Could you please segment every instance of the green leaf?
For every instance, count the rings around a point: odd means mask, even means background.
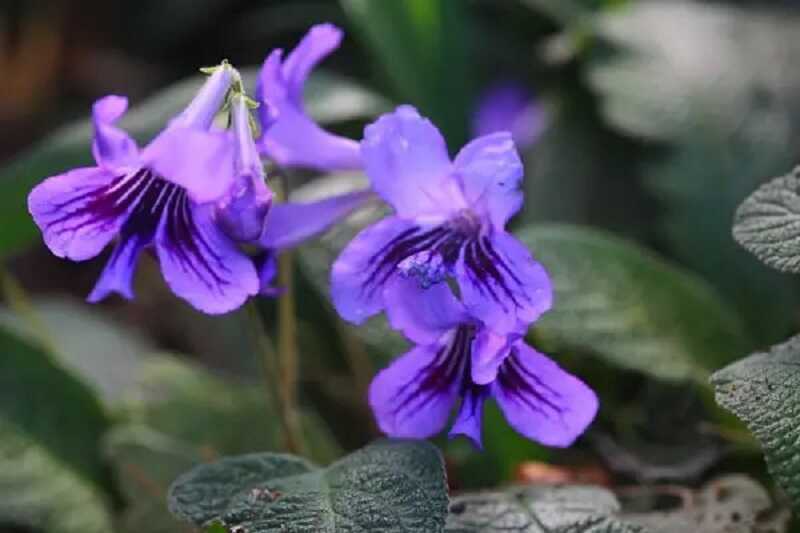
[[[374,532],[434,533],[443,529],[448,500],[443,462],[436,448],[425,441],[399,441],[383,440],[372,444],[324,468],[318,468],[300,458],[278,454],[254,454],[223,459],[216,463],[199,466],[179,478],[170,489],[170,509],[178,516],[200,527],[217,519],[230,529],[238,527],[250,533],[264,533],[280,530],[288,533],[310,531],[325,533],[348,532]]]
[[[255,384],[233,382],[219,378],[202,369],[169,357],[159,357],[147,361],[143,367],[140,387],[123,412],[126,422],[111,433],[106,442],[106,452],[111,461],[128,506],[121,519],[121,528],[127,532],[169,533],[181,529],[181,524],[172,517],[166,507],[166,491],[172,481],[191,467],[224,455],[251,452],[257,450],[277,450],[283,447],[283,438],[277,419],[277,414],[268,401],[264,388]],[[323,421],[310,413],[303,413],[302,423],[314,458],[327,462],[340,454]]]
[[[118,401],[123,391],[129,389],[140,365],[142,355],[153,351],[152,343],[135,329],[114,321],[96,308],[89,307],[84,302],[62,297],[35,298],[31,303],[35,320],[29,320],[0,307],[0,324],[36,344],[50,345],[58,349],[58,361],[83,378],[87,384],[93,387],[108,404]]]
[[[616,517],[621,507],[613,493],[603,488],[584,486],[546,487],[529,486],[516,488],[501,492],[488,492],[457,496],[451,501],[445,533],[496,533],[512,531],[522,533],[574,532],[579,533],[632,533],[645,532],[644,528],[626,523]]]
[[[555,306],[536,323],[535,331],[545,347],[553,346],[560,350],[574,348],[596,354],[619,366],[636,370],[664,380],[705,379],[712,370],[744,353],[749,347],[738,318],[706,283],[695,276],[666,262],[640,246],[601,231],[566,225],[540,225],[523,228],[518,235],[552,276],[555,286]]]
[[[27,195],[34,186],[45,178],[78,166],[92,165],[91,148],[92,129],[87,108],[87,118],[59,128],[36,145],[15,159],[0,171],[0,209],[4,214],[4,224],[0,225],[0,257],[18,251],[35,240],[38,232],[27,211]],[[328,123],[368,118],[386,109],[389,105],[385,100],[350,80],[330,73],[315,72],[306,85],[306,103],[309,113],[322,123]],[[203,83],[205,76],[196,75],[171,85],[132,107],[122,120],[120,125],[143,145],[165,126],[167,121],[185,107]],[[240,70],[248,87],[254,87],[257,68],[251,67]]]
[[[734,238],[744,247],[769,266],[787,272],[800,273],[800,166],[790,174],[777,178],[762,186],[747,198],[737,210],[733,230]]]
[[[795,509],[800,511],[800,464],[797,460],[800,448],[800,339],[799,335],[782,344],[772,347],[768,353],[756,353],[717,372],[710,379],[715,388],[717,402],[740,418],[758,439],[764,451],[770,472],[791,498]]]
[[[440,128],[453,149],[462,145],[467,141],[469,111],[472,100],[472,86],[471,67],[474,61],[471,52],[470,24],[467,3],[444,0],[399,0],[387,2],[375,2],[367,0],[340,0],[344,10],[364,37],[368,49],[375,54],[397,91],[399,100],[413,103]]]
[[[615,49],[613,54],[604,49],[588,62],[587,79],[600,98],[603,114],[610,123],[629,135],[669,143],[669,149],[645,166],[645,184],[664,207],[660,225],[667,244],[682,262],[703,276],[731,299],[760,343],[772,343],[784,337],[792,326],[792,315],[799,302],[798,281],[783,277],[759,264],[730,240],[730,222],[738,205],[765,177],[779,175],[794,164],[795,148],[800,142],[800,101],[796,97],[800,84],[795,58],[800,56],[800,42],[795,38],[800,30],[800,17],[790,11],[780,12],[754,7],[746,9],[718,3],[652,0],[630,4],[599,18],[594,29]]]
[[[0,330],[0,426],[0,522],[8,522],[38,528],[49,533],[106,533],[111,530],[108,502],[104,490],[107,481],[100,453],[100,439],[108,424],[102,408],[91,390],[61,367],[44,351]]]

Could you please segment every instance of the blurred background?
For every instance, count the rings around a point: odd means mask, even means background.
[[[93,509],[95,526],[111,519],[120,531],[177,531],[163,507],[163,492],[173,476],[193,463],[223,454],[282,447],[274,406],[258,379],[274,340],[276,305],[271,299],[221,318],[201,315],[170,295],[152,259],[140,262],[134,303],[112,298],[96,307],[83,303],[105,262],[68,263],[49,254],[25,210],[27,191],[45,177],[90,161],[88,115],[93,100],[108,93],[128,95],[134,108],[125,125],[143,142],[189,99],[198,82],[197,69],[227,58],[250,79],[271,48],[291,49],[311,24],[328,21],[346,30],[343,46],[325,61],[306,89],[308,111],[333,130],[356,139],[372,117],[398,103],[411,102],[441,128],[453,153],[472,136],[499,128],[511,128],[526,162],[525,209],[511,224],[553,274],[559,287],[556,309],[531,332],[530,341],[596,388],[603,405],[597,421],[575,449],[548,451],[517,437],[494,409],[486,413],[486,451],[478,455],[466,442],[441,440],[453,490],[487,487],[510,482],[581,481],[603,484],[676,483],[693,487],[723,472],[744,472],[769,484],[758,448],[742,426],[715,406],[706,376],[727,363],[783,340],[800,329],[800,293],[797,278],[768,269],[733,243],[730,227],[736,206],[763,181],[789,172],[800,158],[800,5],[795,1],[477,0],[328,1],[184,0],[161,1],[3,0],[0,10],[0,250],[3,282],[2,341],[0,420],[0,436],[0,531],[94,531],[90,525],[54,525],[52,517],[76,507]],[[377,321],[357,330],[341,323],[326,300],[327,270],[338,249],[376,212],[362,212],[321,240],[294,253],[294,286],[300,333],[300,400],[312,458],[324,463],[377,437],[363,394],[374,372],[404,350],[405,342]],[[293,173],[290,180],[299,195],[316,196],[351,186],[356,177]]]

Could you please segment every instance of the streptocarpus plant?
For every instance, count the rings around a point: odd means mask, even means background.
[[[268,55],[261,71],[253,102],[247,95],[239,72],[227,62],[206,71],[210,76],[195,98],[143,150],[115,124],[128,107],[125,98],[111,95],[97,101],[93,109],[95,167],[76,169],[48,178],[30,193],[29,208],[53,254],[79,262],[96,256],[115,239],[117,245],[89,300],[95,303],[113,292],[132,299],[135,264],[143,250],[153,250],[171,290],[203,313],[220,314],[235,310],[254,295],[279,296],[282,291],[273,286],[277,254],[321,233],[376,195],[386,201],[396,213],[359,233],[332,266],[331,289],[334,306],[345,319],[358,323],[385,309],[392,326],[418,345],[376,376],[368,397],[381,430],[391,437],[427,438],[441,431],[457,401],[462,401],[451,434],[465,435],[480,448],[482,407],[492,397],[518,433],[545,445],[568,446],[585,431],[597,412],[598,400],[589,387],[524,342],[528,327],[552,306],[552,284],[547,271],[505,227],[522,205],[522,164],[510,132],[493,132],[471,141],[451,160],[437,127],[406,104],[368,124],[361,143],[326,132],[305,114],[302,99],[303,84],[316,63],[338,46],[342,36],[337,27],[316,25],[285,59],[279,50]],[[388,441],[322,470],[294,457],[251,456],[192,471],[188,496],[181,482],[172,490],[197,508],[177,511],[201,526],[212,520],[261,528],[254,520],[281,521],[270,508],[254,518],[252,506],[280,499],[284,491],[313,507],[319,490],[333,491],[337,486],[403,500],[403,492],[427,486],[436,498],[435,516],[419,516],[419,509],[405,510],[409,532],[442,525],[443,478],[438,455],[428,447]],[[265,164],[318,170],[363,169],[372,188],[303,204],[275,202],[266,182]],[[311,513],[311,522],[337,519],[341,511]],[[266,471],[250,480],[249,466]],[[377,512],[370,516],[380,523],[389,519]],[[363,504],[379,505],[372,496]],[[232,485],[220,477],[235,476]],[[397,469],[397,461],[413,470]],[[254,128],[253,107],[259,122]]]

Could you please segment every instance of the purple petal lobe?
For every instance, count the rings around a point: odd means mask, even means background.
[[[266,249],[265,252],[256,258],[256,267],[258,271],[260,286],[259,294],[268,297],[277,297],[285,292],[285,288],[279,287],[275,287],[273,283],[278,271],[277,257],[273,250]]]
[[[313,67],[339,45],[341,38],[341,31],[330,25],[324,24],[313,27],[286,60],[282,62],[282,51],[276,50],[268,56],[259,75],[256,90],[256,99],[263,104],[259,109],[262,125],[264,130],[258,144],[260,151],[280,165],[287,167],[305,167],[322,171],[360,169],[361,165],[358,142],[332,134],[321,128],[306,114],[303,103],[303,87],[309,73]]]
[[[322,234],[334,224],[364,205],[375,195],[370,191],[359,191],[331,197],[320,201],[306,203],[287,203],[274,205],[267,216],[265,231],[260,241],[262,246],[273,249],[285,249],[294,247],[307,240]]]
[[[421,117],[412,106],[400,106],[396,111],[384,115],[366,128],[361,148],[365,169],[375,191],[394,208],[399,216],[408,218],[425,216],[442,220],[467,206],[453,171],[444,140],[439,132],[431,122]]]
[[[423,290],[415,280],[396,275],[387,285],[384,295],[388,320],[393,328],[403,332],[408,339],[420,344],[433,344],[447,331],[455,328],[468,318],[462,305],[455,297],[447,284],[438,284]]]
[[[473,210],[491,221],[495,229],[502,230],[508,219],[516,213],[522,205],[523,195],[519,187],[523,174],[523,167],[511,136],[507,131],[488,135],[474,140],[461,149],[455,160],[456,171],[461,181],[467,201]]]
[[[499,335],[486,328],[482,328],[475,337],[472,348],[471,371],[471,378],[474,383],[481,385],[488,384],[495,380],[500,366],[509,354],[511,345],[519,335]]]
[[[379,426],[383,432],[393,437],[426,438],[437,433],[444,427],[462,384],[465,364],[469,347],[469,332],[465,329],[449,332],[437,343],[417,347],[393,362],[391,366],[379,373],[370,385],[369,400]]]
[[[582,434],[594,418],[598,408],[598,400],[593,391],[579,379],[561,369],[555,362],[519,341],[501,367],[496,380],[492,385],[492,393],[509,423],[521,434],[544,445],[560,447],[570,446],[578,436]]]
[[[552,305],[552,283],[545,269],[533,259],[529,251],[513,236],[504,232],[496,232],[490,236],[483,236],[470,240],[463,248],[460,259],[456,266],[456,273],[464,302],[470,313],[500,335],[524,330]]]
[[[331,274],[331,293],[334,306],[343,318],[357,324],[363,323],[366,319],[382,310],[384,306],[383,291],[386,283],[396,272],[397,263],[408,255],[403,255],[408,248],[413,248],[413,243],[408,242],[422,230],[410,222],[396,217],[388,217],[361,231],[345,248],[333,264]]]
[[[230,135],[220,132],[205,131],[193,128],[179,127],[170,127],[159,134],[142,152],[142,159],[145,164],[165,179],[185,189],[193,201],[200,203],[205,203],[219,200],[230,191],[235,179],[234,154],[234,144]]]
[[[147,243],[142,243],[136,235],[121,241],[117,244],[98,281],[86,301],[92,303],[99,302],[113,292],[117,293],[127,300],[133,299],[133,279],[138,258],[143,246]]]
[[[462,402],[456,419],[449,433],[450,437],[455,437],[461,435],[468,437],[477,449],[482,449],[482,427],[483,405],[490,392],[489,387],[467,383],[462,391]]]
[[[92,151],[97,164],[103,167],[113,168],[138,166],[138,148],[134,140],[123,130],[115,126],[115,122],[121,118],[127,110],[128,104],[127,98],[120,96],[110,95],[96,101],[93,106],[92,119],[93,117],[94,136]]]
[[[211,206],[196,206],[183,194],[166,198],[163,217],[159,226],[155,244],[163,275],[175,294],[186,300],[198,310],[211,314],[219,314],[231,311],[242,305],[248,297],[257,293],[259,289],[259,279],[252,261],[238,249],[235,245],[213,222]]]
[[[473,118],[473,132],[476,137],[507,130],[512,133],[515,143],[523,148],[534,144],[544,129],[545,121],[545,115],[541,107],[531,93],[522,85],[514,83],[504,83],[491,88],[482,95],[477,106],[477,110]]]
[[[309,75],[316,65],[338,48],[343,37],[343,32],[334,25],[326,23],[313,26],[307,33],[296,47],[288,56],[283,64],[282,71],[290,101],[299,109],[303,109],[303,93],[304,85]]]
[[[118,175],[97,167],[78,169],[49,178],[34,188],[28,198],[29,211],[42,232],[46,245],[56,256],[77,261],[85,260],[96,256],[113,239],[125,222],[130,212],[137,205],[148,186],[143,177],[147,172],[141,171],[126,175]]]

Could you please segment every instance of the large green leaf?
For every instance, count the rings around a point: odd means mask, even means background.
[[[174,358],[158,357],[145,362],[139,388],[124,410],[125,424],[115,429],[107,439],[106,450],[113,463],[117,479],[124,492],[128,507],[121,520],[122,529],[131,533],[145,530],[154,533],[177,531],[181,527],[167,511],[165,495],[169,484],[180,474],[197,464],[215,459],[223,455],[244,453],[259,450],[280,450],[284,443],[277,415],[267,398],[267,392],[262,386],[225,380]],[[328,462],[338,455],[339,451],[323,422],[310,413],[304,413],[302,423],[310,448],[311,457]]]
[[[800,454],[800,385],[800,337],[794,337],[785,343],[775,346],[767,353],[757,353],[716,372],[711,379],[716,391],[716,397],[719,404],[731,411],[745,423],[762,445],[770,472],[792,499],[795,509],[800,511],[800,463],[796,460]]]
[[[27,196],[33,186],[45,178],[78,166],[91,165],[91,124],[88,118],[60,128],[14,160],[0,171],[0,209],[4,214],[4,223],[0,227],[0,257],[19,250],[35,239],[37,231],[27,211]],[[388,102],[352,81],[330,73],[315,72],[306,84],[306,103],[309,113],[317,120],[325,124],[371,117],[387,108]],[[204,81],[203,76],[197,75],[171,85],[131,108],[121,122],[121,126],[141,143],[145,143],[163,127],[168,119],[178,113],[188,103]],[[242,69],[243,76],[249,88],[254,85],[257,68]]]
[[[800,44],[796,38],[800,25],[800,17],[794,12],[775,13],[762,7],[746,9],[715,3],[651,0],[631,3],[598,19],[594,29],[614,47],[614,53],[598,53],[587,63],[589,84],[599,94],[605,119],[629,135],[668,143],[668,151],[643,168],[647,186],[664,207],[661,227],[672,252],[729,296],[744,318],[750,331],[764,344],[784,337],[791,328],[791,315],[798,302],[797,281],[770,271],[745,253],[730,239],[730,222],[739,203],[765,178],[783,173],[793,164],[800,135],[800,101],[795,97],[800,86]]]
[[[642,527],[627,524],[616,517],[621,507],[614,494],[604,488],[585,486],[546,487],[530,486],[516,488],[501,492],[486,492],[455,497],[451,503],[445,531],[449,533],[497,533],[511,531],[521,533],[546,533],[568,531],[578,533],[637,533],[645,531]]]
[[[736,240],[766,264],[780,270],[800,274],[800,166],[790,174],[777,178],[760,187],[737,210],[733,231]]]
[[[596,354],[617,365],[637,370],[662,379],[673,380],[691,379],[704,380],[712,370],[744,353],[749,347],[738,318],[706,283],[695,276],[666,262],[640,246],[601,231],[566,225],[540,225],[523,228],[518,235],[552,276],[555,286],[555,305],[534,327],[545,347],[576,348]]]
[[[100,439],[107,426],[106,416],[92,391],[56,363],[50,355],[4,331],[0,331],[0,347],[3,355],[0,359],[0,522],[9,522],[38,528],[48,533],[107,533],[111,528],[108,504],[104,490],[107,481],[100,451]]]
[[[170,508],[178,516],[198,526],[203,526],[218,520],[230,529],[240,528],[251,533],[265,533],[273,531],[335,533],[339,532],[434,533],[443,529],[448,501],[443,462],[435,447],[424,441],[398,441],[384,440],[372,444],[324,468],[318,468],[302,459],[287,455],[273,454],[254,454],[227,458],[215,463],[197,467],[179,478],[170,489]]]
[[[430,117],[443,132],[451,147],[456,148],[467,142],[467,125],[472,95],[471,67],[473,63],[467,3],[447,0],[400,0],[385,2],[377,2],[366,0],[341,0],[341,4],[365,39],[369,49],[373,52],[398,92],[399,99],[419,106],[422,113]]]

